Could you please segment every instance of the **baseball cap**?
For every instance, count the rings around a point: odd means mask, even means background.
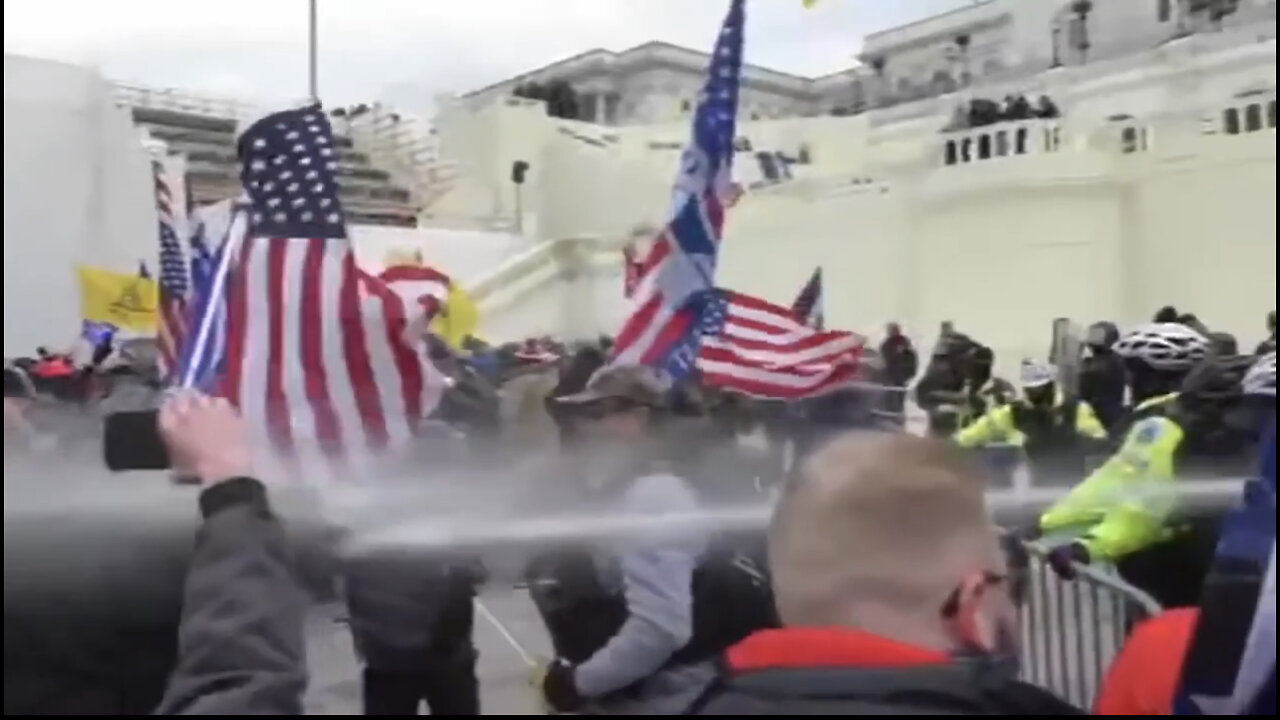
[[[661,406],[667,404],[672,386],[670,378],[664,373],[649,367],[631,365],[627,366],[607,366],[594,372],[582,391],[556,398],[557,403],[575,405],[585,404],[610,399],[621,399],[648,406]]]

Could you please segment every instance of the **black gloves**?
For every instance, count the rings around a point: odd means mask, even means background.
[[[541,688],[545,703],[553,710],[563,713],[573,712],[585,705],[585,700],[577,691],[574,675],[575,667],[565,660],[557,659],[549,663],[544,672]]]
[[[1055,573],[1064,579],[1071,580],[1076,576],[1075,564],[1086,565],[1091,561],[1089,550],[1081,542],[1073,542],[1052,548],[1048,556],[1048,563]]]

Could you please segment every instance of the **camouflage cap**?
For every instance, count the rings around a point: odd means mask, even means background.
[[[607,366],[598,370],[592,375],[583,391],[557,398],[556,402],[566,404],[584,404],[613,398],[629,400],[638,404],[657,407],[666,405],[670,401],[671,381],[666,374],[653,368],[642,366],[630,365],[626,366]]]

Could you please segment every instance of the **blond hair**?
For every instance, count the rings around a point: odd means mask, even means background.
[[[870,603],[906,612],[936,613],[966,571],[998,569],[999,557],[984,500],[985,476],[962,451],[945,442],[907,435],[849,434],[835,440],[811,456],[780,501],[769,533],[769,554],[780,616],[787,625],[847,624],[854,606]]]

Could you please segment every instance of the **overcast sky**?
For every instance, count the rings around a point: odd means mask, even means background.
[[[319,0],[320,86],[322,99],[331,104],[412,97],[424,106],[435,93],[468,91],[594,47],[618,50],[654,39],[701,49],[709,48],[727,0]],[[307,0],[4,0],[5,51],[93,65],[115,80],[259,100],[292,102],[306,96]],[[803,10],[801,0],[749,0],[746,55],[749,62],[803,75],[818,75],[849,67],[864,34],[907,22],[962,4],[967,0],[820,0],[813,10]]]

